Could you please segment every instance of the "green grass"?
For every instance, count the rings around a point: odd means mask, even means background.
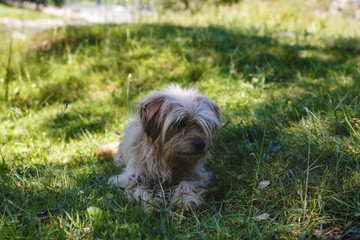
[[[59,18],[52,15],[45,14],[38,11],[24,8],[12,7],[14,6],[7,5],[0,3],[0,18],[12,18],[24,20],[40,19],[44,18],[49,19]]]
[[[1,164],[0,185],[0,238],[84,238],[121,239],[125,238],[172,239],[294,239],[360,237],[360,115],[360,77],[359,73],[360,31],[356,22],[346,16],[316,15],[314,6],[302,5],[300,1],[262,2],[245,1],[231,7],[210,7],[197,13],[163,13],[137,24],[84,26],[48,30],[38,34],[30,41],[25,43],[14,40],[11,64],[7,65],[10,40],[2,38],[0,79],[9,71],[9,98],[4,101],[6,80],[1,82],[0,127]],[[120,171],[110,162],[98,162],[94,156],[97,145],[119,138],[114,130],[122,130],[127,123],[126,116],[135,111],[137,103],[151,90],[157,90],[172,82],[188,87],[196,87],[222,107],[225,121],[230,121],[217,141],[213,156],[206,166],[214,175],[203,205],[198,211],[187,213],[171,208],[164,209],[154,214],[143,213],[140,204],[128,200],[123,191],[107,185],[107,179]],[[270,181],[270,185],[262,189],[257,189],[261,181]]]

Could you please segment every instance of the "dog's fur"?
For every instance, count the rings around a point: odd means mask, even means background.
[[[99,159],[108,156],[112,157],[116,166],[126,165],[123,173],[117,176],[113,176],[109,179],[109,183],[120,186],[125,189],[128,194],[138,199],[142,199],[145,207],[151,209],[153,205],[161,206],[165,200],[187,209],[193,209],[201,206],[200,194],[203,193],[210,179],[210,173],[205,170],[204,162],[209,156],[213,137],[218,134],[221,128],[221,118],[219,106],[203,95],[199,95],[195,89],[183,89],[176,85],[169,85],[164,91],[154,92],[143,100],[138,106],[138,115],[133,116],[133,121],[127,125],[121,141],[100,146],[96,154]]]

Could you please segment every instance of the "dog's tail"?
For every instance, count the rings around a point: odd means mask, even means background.
[[[112,142],[107,144],[101,145],[98,147],[97,151],[96,156],[98,160],[104,160],[108,158],[114,159],[114,157],[116,153],[118,150],[120,142],[116,141],[118,142]]]

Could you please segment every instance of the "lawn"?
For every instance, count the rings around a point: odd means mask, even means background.
[[[30,9],[14,7],[15,6],[6,5],[2,3],[0,3],[0,18],[11,18],[23,20],[43,19],[51,19],[58,18],[51,15],[46,14]]]
[[[350,13],[329,14],[321,3],[298,1],[255,1],[245,0],[231,6],[210,6],[195,12],[162,12],[156,15],[143,17],[138,23],[119,25],[98,25],[52,29],[37,33],[25,42],[17,39],[1,38],[0,51],[0,207],[0,239],[55,239],[307,239],[360,238],[360,26]],[[129,201],[121,189],[111,187],[106,183],[109,177],[120,172],[110,161],[96,161],[95,152],[98,145],[118,138],[114,131],[122,131],[128,121],[126,116],[135,112],[137,103],[152,90],[159,90],[168,83],[177,83],[184,87],[194,87],[221,106],[224,122],[230,121],[216,141],[214,153],[205,166],[213,172],[213,178],[201,208],[193,212],[185,212],[169,206],[155,213],[145,213],[138,202]],[[0,29],[1,34],[9,34],[9,30]]]

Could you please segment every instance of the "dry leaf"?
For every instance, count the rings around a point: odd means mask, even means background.
[[[271,215],[267,213],[264,213],[256,217],[257,220],[265,220]]]
[[[260,182],[257,188],[259,189],[263,189],[267,187],[270,183],[271,182],[267,180],[265,181]]]

